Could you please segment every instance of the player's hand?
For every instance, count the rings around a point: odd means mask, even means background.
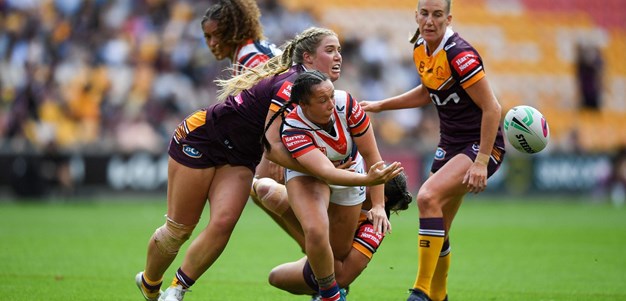
[[[273,179],[278,183],[284,183],[284,167],[271,161],[268,161],[268,165],[267,166],[269,177]]]
[[[384,235],[391,232],[391,224],[387,217],[383,206],[375,206],[367,212],[367,217],[370,222],[372,222],[373,226],[375,232],[380,233]]]
[[[379,161],[371,166],[366,176],[369,184],[364,186],[371,186],[376,185],[383,184],[392,179],[402,172],[403,168],[399,162],[395,162],[384,167],[384,161]]]
[[[352,167],[355,163],[355,161],[351,158],[349,158],[346,162],[342,163],[333,163],[337,169],[342,169],[353,172],[356,170]]]
[[[380,104],[380,102],[376,101],[362,101],[358,104],[367,112],[375,112],[373,113],[379,112],[381,111]]]
[[[469,192],[476,193],[476,194],[484,191],[487,185],[487,165],[479,162],[473,162],[469,169],[467,171],[465,175],[462,183],[466,185]]]

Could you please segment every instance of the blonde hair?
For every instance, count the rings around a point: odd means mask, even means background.
[[[214,81],[220,89],[217,96],[217,101],[223,101],[230,95],[237,95],[242,91],[251,88],[263,79],[280,73],[288,69],[294,64],[302,64],[304,59],[304,53],[314,53],[324,37],[329,36],[338,36],[335,32],[329,29],[316,27],[310,27],[282,46],[284,50],[281,56],[277,56],[272,58],[266,62],[253,68],[248,69],[240,75],[225,80],[219,79]]]

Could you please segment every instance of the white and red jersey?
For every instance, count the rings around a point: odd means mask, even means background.
[[[274,56],[281,55],[282,51],[272,44],[265,40],[256,41],[254,40],[248,40],[246,44],[239,46],[235,51],[235,60],[233,63],[233,76],[239,75],[248,68],[252,68],[267,61]]]
[[[349,158],[356,158],[357,151],[352,137],[357,137],[366,132],[370,125],[370,120],[356,100],[349,93],[340,90],[336,90],[334,95],[335,105],[335,109],[333,113],[334,125],[330,133],[321,129],[315,124],[305,117],[300,106],[293,110],[286,116],[281,129],[281,135],[283,143],[295,159],[301,156],[316,148],[320,150],[333,162],[342,162]]]
[[[362,136],[369,128],[370,124],[369,118],[355,99],[345,91],[335,90],[334,98],[335,102],[335,108],[333,114],[333,128],[327,132],[309,120],[305,117],[300,106],[292,110],[285,118],[282,125],[281,134],[283,143],[295,159],[313,150],[318,149],[332,161],[342,163],[350,158],[355,161],[351,167],[356,173],[365,174],[365,163],[363,158],[358,152],[352,137]],[[347,186],[329,185],[332,191],[329,202],[343,206],[351,206],[360,204],[365,200],[366,186]],[[293,178],[307,175],[296,171],[285,169],[285,183]]]

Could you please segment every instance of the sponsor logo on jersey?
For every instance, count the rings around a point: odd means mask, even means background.
[[[200,152],[193,147],[186,144],[182,145],[182,151],[188,156],[192,158],[199,158],[203,155]]]
[[[473,69],[480,64],[479,60],[475,53],[469,51],[465,51],[457,55],[452,61],[452,65],[460,76],[462,77],[469,73]]]
[[[434,159],[437,160],[443,160],[445,157],[446,152],[442,148],[438,147],[435,153]]]
[[[291,93],[292,83],[288,81],[284,81],[277,94],[277,96],[281,98],[286,101],[289,101]]]
[[[383,235],[373,230],[373,225],[366,223],[359,227],[355,241],[357,237],[361,242],[365,243],[372,248],[369,250],[375,252],[383,238]]]
[[[240,94],[238,94],[234,97],[234,101],[239,105],[241,105],[243,102],[243,100],[241,96],[241,92]]]
[[[351,115],[351,119],[355,121],[357,121],[361,119],[364,111],[358,106],[354,106],[352,109]]]
[[[296,148],[301,145],[310,143],[310,140],[306,138],[308,137],[305,135],[296,135],[292,136],[287,136],[283,138],[285,143],[285,145],[288,149],[292,150]]]

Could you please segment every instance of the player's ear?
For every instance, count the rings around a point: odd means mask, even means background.
[[[304,52],[303,55],[303,61],[304,63],[309,65],[313,64],[314,58],[312,54],[308,52]]]

